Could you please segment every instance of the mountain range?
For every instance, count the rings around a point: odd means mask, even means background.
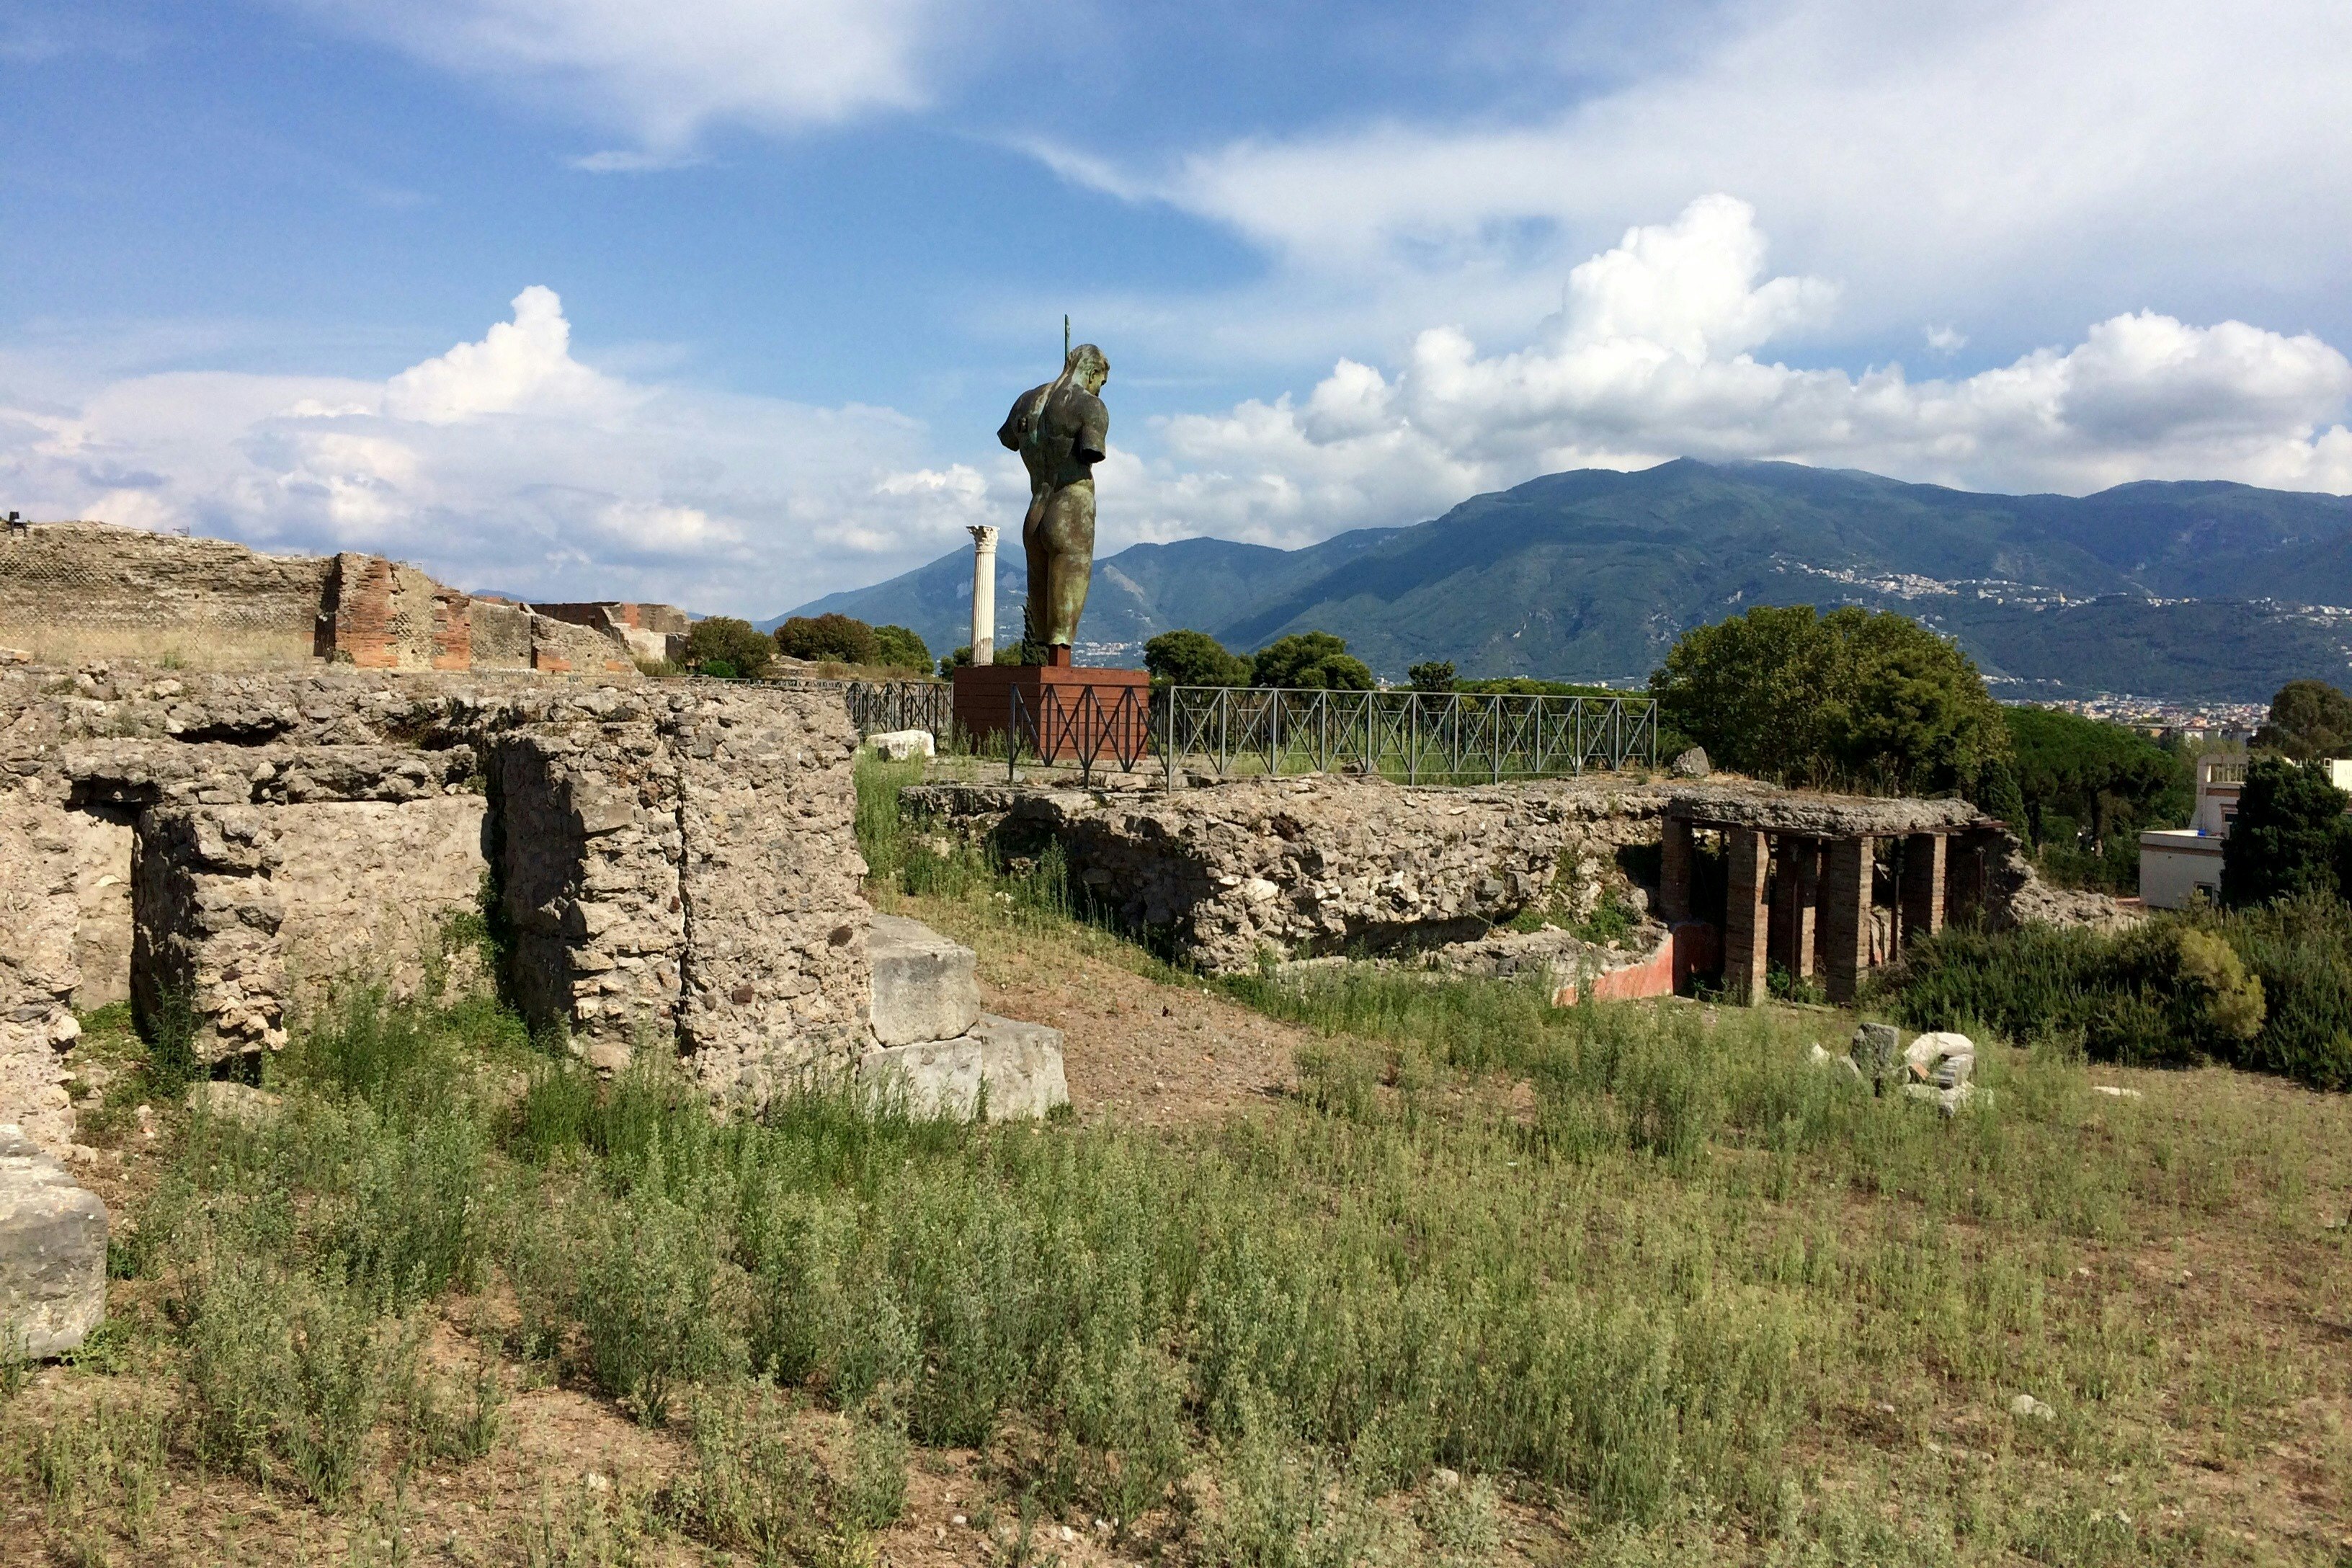
[[[2073,697],[2114,692],[2178,701],[2263,701],[2287,679],[2311,675],[2352,687],[2352,498],[2210,482],[2135,482],[2084,497],[1982,494],[1784,463],[1710,464],[1684,458],[1638,472],[1591,469],[1556,474],[1471,500],[1418,526],[1352,531],[1294,552],[1209,538],[1135,546],[1097,561],[1083,626],[1081,663],[1133,663],[1148,637],[1189,626],[1244,652],[1297,630],[1329,630],[1391,679],[1421,659],[1451,659],[1464,676],[1518,675],[1631,685],[1643,679],[1681,632],[1759,604],[1861,605],[1906,612],[1958,639],[2004,697]],[[871,622],[909,625],[940,652],[969,640],[971,552],[961,549],[885,583],[822,598],[787,614],[845,613]],[[1026,578],[1016,538],[1008,537],[998,565],[999,640],[1017,637]]]

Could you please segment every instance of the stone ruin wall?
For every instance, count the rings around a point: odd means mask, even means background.
[[[530,608],[541,616],[597,630],[624,643],[638,659],[682,661],[686,654],[685,640],[690,630],[690,618],[682,611],[667,605],[617,602],[599,603],[533,604]]]
[[[272,1047],[341,980],[374,980],[410,994],[435,971],[462,983],[471,949],[437,963],[447,921],[476,910],[487,872],[516,943],[513,992],[537,1023],[566,1029],[576,1051],[608,1068],[645,1043],[675,1046],[713,1094],[762,1096],[805,1071],[850,1068],[866,1042],[868,921],[853,829],[855,735],[836,698],[750,689],[608,687],[316,668],[307,675],[207,676],[112,667],[105,675],[22,666],[0,670],[0,1116],[55,1150],[72,1136],[58,1055],[78,1032],[73,1013],[126,996],[149,1016],[184,1001],[206,1060]]]
[[[1415,953],[1483,941],[1507,967],[1516,938],[1489,934],[1528,910],[1554,907],[1572,920],[1589,914],[1610,885],[1643,917],[1647,939],[1664,934],[1651,920],[1655,888],[1623,872],[1619,851],[1659,843],[1670,801],[1736,817],[1749,799],[1782,816],[1817,802],[1822,831],[1914,832],[1921,821],[1977,820],[1975,809],[1958,801],[1886,801],[1803,795],[1737,780],[1696,784],[1601,774],[1485,787],[1413,786],[1342,775],[1239,780],[1175,791],[983,784],[917,786],[905,792],[906,805],[951,834],[991,842],[1000,855],[1032,856],[1058,842],[1074,882],[1118,919],[1212,973],[1246,973],[1261,962],[1357,953]],[[2042,885],[2012,839],[1996,828],[1971,835],[1951,870],[1956,907],[1999,927],[2028,919],[2099,925],[2121,918],[2114,900]]]
[[[173,659],[210,666],[281,667],[304,663],[314,657],[318,619],[331,562],[322,558],[267,555],[225,541],[153,533],[95,522],[65,522],[0,532],[0,644],[61,665],[94,658]]]
[[[683,637],[687,617],[668,605],[568,605],[556,616],[446,587],[407,564],[352,552],[324,558],[263,554],[235,543],[83,521],[43,524],[0,533],[0,646],[60,666],[111,658],[213,669],[286,668],[322,659],[373,669],[457,672],[526,670],[634,681],[637,658],[668,657],[666,631]]]

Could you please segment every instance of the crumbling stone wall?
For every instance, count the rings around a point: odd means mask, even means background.
[[[840,703],[818,694],[747,698],[721,693],[677,709],[666,733],[678,760],[684,855],[679,885],[690,936],[685,955],[679,1034],[706,1084],[762,1100],[786,1074],[850,1068],[866,1043],[870,968],[866,943],[870,920],[859,886],[866,870],[855,837],[854,729]]]
[[[1245,973],[1261,960],[1416,951],[1477,939],[1533,907],[1587,912],[1623,847],[1658,843],[1666,805],[1702,806],[1709,820],[1766,819],[1826,833],[1898,833],[1979,818],[1966,802],[1880,800],[1790,792],[1741,781],[1642,783],[1612,775],[1475,787],[1407,786],[1370,778],[1318,776],[1244,780],[1171,792],[1003,784],[931,785],[907,790],[905,804],[958,833],[992,840],[1001,854],[1031,855],[1057,841],[1076,882],[1129,925],[1154,932],[1190,960],[1215,973]],[[2115,917],[2115,900],[2048,889],[2011,853],[1986,894],[1985,917],[1995,925],[2024,918],[2090,922]],[[1648,912],[1648,888],[1625,889],[1638,913]]]
[[[41,524],[0,535],[0,646],[45,662],[73,666],[88,659],[163,660],[205,668],[275,668],[329,659],[367,669],[410,671],[530,670],[624,682],[636,679],[635,658],[665,656],[667,631],[685,632],[684,613],[664,605],[566,605],[562,616],[539,614],[529,606],[471,597],[404,563],[354,552],[324,558],[268,555],[223,540],[164,534],[87,521]]]
[[[473,910],[488,871],[520,947],[513,980],[524,1002],[599,1065],[618,1066],[640,1042],[680,1049],[713,1093],[762,1096],[805,1070],[851,1068],[865,1042],[868,982],[850,771],[856,738],[837,696],[745,688],[605,686],[315,666],[308,674],[217,676],[113,667],[0,668],[0,1114],[53,1147],[70,1134],[55,1058],[90,978],[76,955],[121,953],[112,981],[152,1014],[184,1000],[194,1010],[199,1052],[211,1058],[269,1047],[342,975],[416,986],[448,917]],[[121,922],[119,933],[85,931],[85,908]]]
[[[643,1039],[675,1039],[708,1088],[761,1099],[795,1074],[851,1067],[866,1036],[867,921],[854,830],[854,731],[839,703],[795,693],[698,689],[640,703],[562,704],[489,742],[502,837],[503,900],[516,935],[518,997],[536,1021],[562,1023],[590,1061],[617,1067]]]
[[[651,661],[683,658],[685,639],[690,629],[690,619],[682,610],[665,605],[625,602],[592,602],[559,604],[535,603],[530,607],[538,615],[596,630],[624,644],[636,658]]]
[[[686,932],[678,872],[681,849],[677,769],[655,726],[638,710],[565,715],[499,737],[489,747],[501,826],[502,900],[516,939],[513,977],[519,1003],[535,1025],[562,1025],[586,1059],[604,1068],[625,1065],[638,1042],[674,1037]]]
[[[1598,879],[1623,845],[1655,841],[1666,788],[1617,780],[1563,780],[1486,789],[1402,786],[1374,779],[1322,777],[1244,781],[1170,794],[979,785],[933,786],[908,792],[908,805],[1023,853],[1051,838],[1061,843],[1074,878],[1130,925],[1160,931],[1186,956],[1216,973],[1244,973],[1265,952],[1282,958],[1418,948],[1472,939],[1549,898],[1565,862]]]
[[[285,666],[306,662],[313,654],[327,560],[263,554],[224,541],[159,534],[93,522],[58,522],[0,533],[0,643],[61,664],[93,657],[161,658],[168,654],[195,665]]]
[[[62,1147],[72,1121],[57,1054],[79,1034],[71,1005],[84,980],[77,961],[78,901],[74,877],[74,825],[57,791],[18,777],[0,789],[0,1122],[16,1122],[44,1147]]]

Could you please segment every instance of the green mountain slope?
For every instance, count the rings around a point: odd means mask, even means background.
[[[1580,469],[1477,498],[1415,528],[1354,532],[1296,552],[1203,539],[1128,550],[1099,563],[1086,628],[1090,642],[1133,645],[1172,626],[1197,626],[1244,649],[1310,627],[1338,632],[1384,677],[1424,658],[1450,658],[1465,673],[1625,681],[1644,677],[1681,631],[1758,603],[1861,604],[1914,613],[1957,637],[1989,672],[2046,696],[2121,690],[2175,700],[2258,700],[2299,674],[2352,682],[2352,620],[2309,607],[2352,605],[2352,499],[2214,483],[2134,483],[2085,498],[1980,494],[1788,464],[1711,465],[1685,459],[1634,474]],[[929,616],[963,641],[970,555],[961,552],[897,580],[814,605],[879,620]],[[1018,563],[1008,561],[999,586],[1002,625],[1017,623]]]

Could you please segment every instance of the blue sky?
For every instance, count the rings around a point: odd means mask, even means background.
[[[285,0],[179,5],[0,0],[0,507],[206,531],[284,550],[368,549],[419,562],[448,580],[551,596],[639,595],[761,616],[940,554],[973,521],[1017,522],[1023,482],[992,436],[1012,395],[1053,373],[1063,310],[1110,355],[1114,453],[1101,473],[1102,548],[1202,532],[1294,545],[1352,526],[1420,521],[1477,491],[1570,466],[1638,466],[1675,456],[1789,458],[1985,489],[2089,490],[2127,479],[2200,477],[2352,491],[2352,299],[2342,237],[2352,216],[2352,9],[2337,5],[1981,4],[1929,10],[1832,0],[1685,5],[1045,4],[1017,13],[949,0]]]

